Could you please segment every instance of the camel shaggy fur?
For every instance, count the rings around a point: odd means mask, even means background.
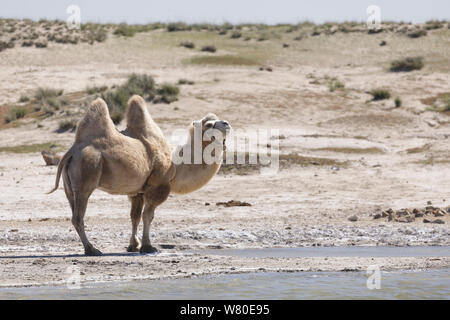
[[[72,222],[83,244],[86,255],[101,255],[101,252],[90,243],[85,233],[84,218],[89,197],[96,188],[112,194],[127,195],[131,202],[131,210],[132,234],[127,251],[132,252],[150,253],[157,250],[151,245],[149,237],[150,225],[154,216],[155,209],[167,199],[170,192],[187,193],[202,188],[216,173],[220,167],[220,163],[207,163],[203,160],[198,164],[176,163],[172,162],[172,151],[159,127],[148,113],[144,99],[139,96],[134,96],[129,100],[126,112],[127,128],[121,132],[116,129],[110,117],[107,105],[102,99],[96,99],[92,103],[83,119],[78,124],[74,143],[60,161],[54,189],[50,193],[56,191],[62,174],[64,185],[64,190],[72,210]],[[224,146],[225,137],[231,128],[227,122],[219,119],[213,114],[209,114],[201,120],[193,122],[189,130],[189,138],[185,145],[177,148],[174,153],[178,154],[194,149],[194,126],[201,128],[201,138],[208,129],[217,129],[221,134],[222,140],[213,137],[208,141],[201,141],[201,151],[214,143],[215,148],[212,154],[218,158],[222,158],[223,148],[217,149],[218,145]],[[141,243],[136,235],[141,218],[143,222],[143,233]]]

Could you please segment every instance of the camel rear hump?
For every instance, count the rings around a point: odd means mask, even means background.
[[[108,136],[113,134],[117,131],[110,117],[109,111],[106,103],[102,98],[98,98],[92,102],[90,106],[82,120],[78,123],[77,128],[75,142],[82,142],[96,138],[104,136]]]
[[[154,121],[150,115],[147,109],[145,100],[139,95],[133,95],[128,102],[126,111],[127,131],[131,132],[138,136],[142,136],[148,138],[151,136],[163,136],[162,132],[159,127]]]

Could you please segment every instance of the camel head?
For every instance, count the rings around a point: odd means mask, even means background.
[[[183,145],[179,145],[174,151],[172,155],[172,160],[176,168],[176,173],[170,184],[171,191],[180,194],[184,194],[192,192],[199,189],[210,181],[220,168],[223,158],[222,158],[227,136],[231,130],[231,126],[227,121],[219,119],[215,114],[209,113],[203,118],[192,123],[189,129],[189,135],[187,143]]]
[[[226,137],[231,132],[231,127],[228,121],[219,119],[216,115],[212,113],[208,113],[205,117],[200,120],[193,122],[191,129],[191,137],[195,136],[194,135],[194,129],[201,129],[201,135],[203,138],[202,144],[204,150],[208,145],[213,144],[225,150]]]

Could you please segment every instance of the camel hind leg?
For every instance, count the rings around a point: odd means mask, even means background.
[[[142,244],[140,250],[141,253],[151,253],[159,251],[154,247],[151,244],[149,236],[150,226],[153,220],[156,207],[163,203],[167,198],[170,192],[170,187],[167,185],[162,185],[155,187],[154,185],[146,190],[144,196],[145,205],[142,217],[143,223],[143,229]]]
[[[137,231],[142,215],[142,210],[144,202],[142,193],[137,195],[129,198],[131,202],[131,210],[130,214],[132,225],[132,234],[130,240],[130,244],[127,249],[128,252],[135,252],[139,251],[141,244],[137,236]]]
[[[88,200],[93,191],[97,188],[101,176],[102,170],[101,158],[100,154],[92,153],[87,153],[77,158],[73,157],[67,170],[67,181],[68,187],[66,193],[67,194],[72,208],[72,223],[77,232],[84,247],[85,254],[91,256],[97,256],[103,254],[91,244],[88,239],[85,231],[84,218],[87,207]],[[73,203],[70,199],[73,195]]]

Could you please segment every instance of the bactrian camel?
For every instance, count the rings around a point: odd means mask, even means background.
[[[215,148],[212,154],[221,160],[226,136],[231,128],[227,121],[221,120],[214,114],[209,114],[199,121],[195,121],[190,125],[188,139],[185,145],[172,150],[158,125],[154,122],[147,109],[143,98],[135,95],[129,100],[126,112],[127,128],[121,132],[116,129],[110,117],[106,103],[101,98],[93,101],[84,117],[78,124],[74,143],[61,160],[58,167],[55,188],[49,193],[56,191],[62,174],[64,189],[72,211],[72,222],[83,244],[86,255],[101,255],[102,253],[91,244],[86,235],[84,224],[84,218],[89,197],[96,188],[111,194],[127,195],[131,202],[131,212],[132,234],[127,251],[132,252],[151,253],[157,251],[151,244],[149,236],[150,225],[154,217],[155,209],[167,199],[170,192],[185,194],[196,190],[207,184],[220,168],[220,160],[212,163],[202,160],[191,164],[187,161],[179,163],[172,161],[172,152],[182,156],[185,151],[194,150],[194,128],[201,128],[201,141],[200,146],[203,150],[213,143]],[[202,137],[208,131],[214,130],[220,133],[221,141],[214,136],[209,140]],[[136,235],[141,218],[143,222],[143,233],[141,243]],[[190,156],[195,157],[193,152]]]

